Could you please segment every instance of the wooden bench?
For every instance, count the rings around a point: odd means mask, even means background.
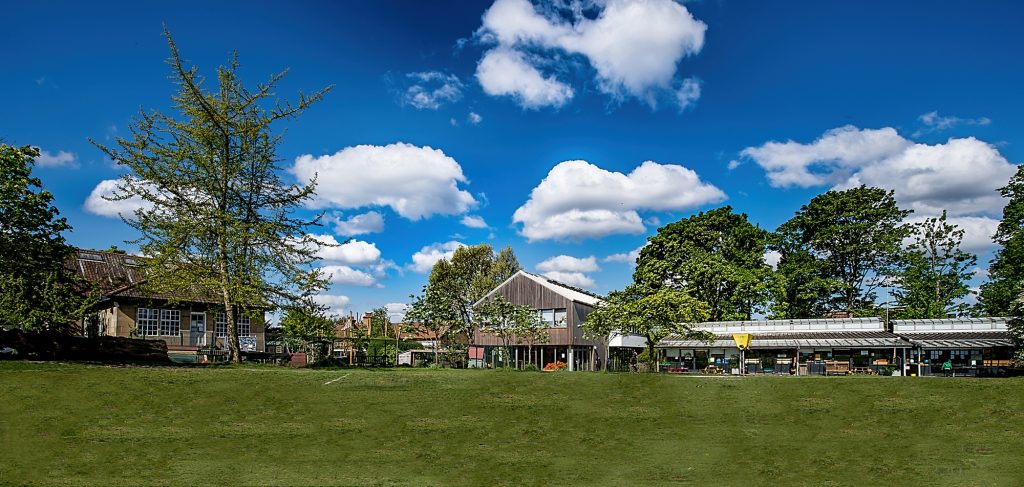
[[[847,362],[829,361],[825,363],[825,375],[847,375],[851,372],[850,368],[850,364]]]

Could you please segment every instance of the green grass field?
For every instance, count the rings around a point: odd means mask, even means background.
[[[92,485],[552,485],[569,484],[630,485],[696,484],[705,485],[1022,485],[1024,478],[1024,380],[1005,379],[879,378],[694,378],[660,375],[515,372],[470,370],[294,370],[279,368],[135,368],[8,362],[0,365],[0,483]]]

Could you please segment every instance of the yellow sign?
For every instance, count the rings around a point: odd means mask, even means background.
[[[750,343],[752,338],[751,334],[747,333],[742,333],[738,334],[732,334],[737,347],[742,350],[746,350],[749,349]]]

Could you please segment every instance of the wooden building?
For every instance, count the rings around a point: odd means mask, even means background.
[[[123,253],[78,249],[69,265],[91,284],[92,290],[101,297],[94,310],[84,320],[82,327],[85,334],[115,336],[160,340],[166,342],[173,358],[177,356],[196,357],[199,349],[226,349],[225,342],[228,334],[226,316],[218,300],[149,292],[145,288],[144,258]],[[261,352],[265,350],[264,315],[261,309],[250,315],[241,314],[238,318],[238,330],[242,351]]]
[[[513,363],[517,365],[533,364],[540,368],[562,361],[569,370],[597,370],[605,354],[605,341],[585,338],[580,326],[588,314],[601,300],[600,296],[524,271],[519,271],[484,296],[475,306],[499,294],[513,304],[528,306],[536,310],[541,320],[547,324],[548,342],[533,345],[531,356],[528,344],[521,342],[514,343],[510,357],[504,357],[503,342],[497,336],[481,331],[475,332],[470,351],[471,366],[501,366],[507,363]]]

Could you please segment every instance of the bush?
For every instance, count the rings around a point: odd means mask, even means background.
[[[530,363],[526,363],[528,364],[523,365],[521,369],[519,370],[526,371],[538,371],[539,369],[536,364]]]

